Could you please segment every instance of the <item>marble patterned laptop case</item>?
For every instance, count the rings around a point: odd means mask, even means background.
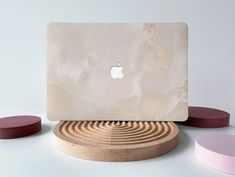
[[[188,94],[187,67],[188,45],[188,26],[184,23],[64,23],[56,22],[48,24],[47,33],[47,115],[50,120],[109,120],[174,121],[183,121],[187,119],[188,115]]]

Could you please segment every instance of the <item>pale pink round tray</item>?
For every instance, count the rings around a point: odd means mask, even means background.
[[[231,174],[235,174],[235,135],[221,134],[208,134],[210,135],[206,135],[198,136],[195,141],[195,152],[197,159],[209,166],[217,170],[227,173]]]

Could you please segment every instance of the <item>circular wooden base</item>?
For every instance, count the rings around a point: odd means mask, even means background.
[[[178,142],[178,137],[179,131],[176,125],[172,122],[155,122],[133,121],[65,121],[57,123],[53,130],[57,148],[61,151],[69,155],[83,159],[101,161],[131,161],[152,158],[166,153],[175,148]]]

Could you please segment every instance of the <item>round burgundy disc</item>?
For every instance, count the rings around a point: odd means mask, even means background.
[[[229,120],[230,114],[224,111],[212,108],[200,107],[196,107],[190,106],[188,110],[188,118],[186,121],[182,122],[182,124],[195,127],[208,128],[214,128],[225,127],[229,125]]]
[[[41,129],[41,118],[36,116],[23,115],[21,116],[14,116],[2,118],[0,120],[0,139],[6,139],[17,138],[31,135],[36,133],[40,131]]]

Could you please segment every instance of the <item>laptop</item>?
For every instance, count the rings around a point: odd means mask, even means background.
[[[187,119],[188,115],[188,85],[187,68],[188,46],[188,28],[186,24],[181,22],[177,23],[69,23],[53,22],[48,25],[47,30],[47,115],[49,120],[103,120],[126,121],[183,121]]]

